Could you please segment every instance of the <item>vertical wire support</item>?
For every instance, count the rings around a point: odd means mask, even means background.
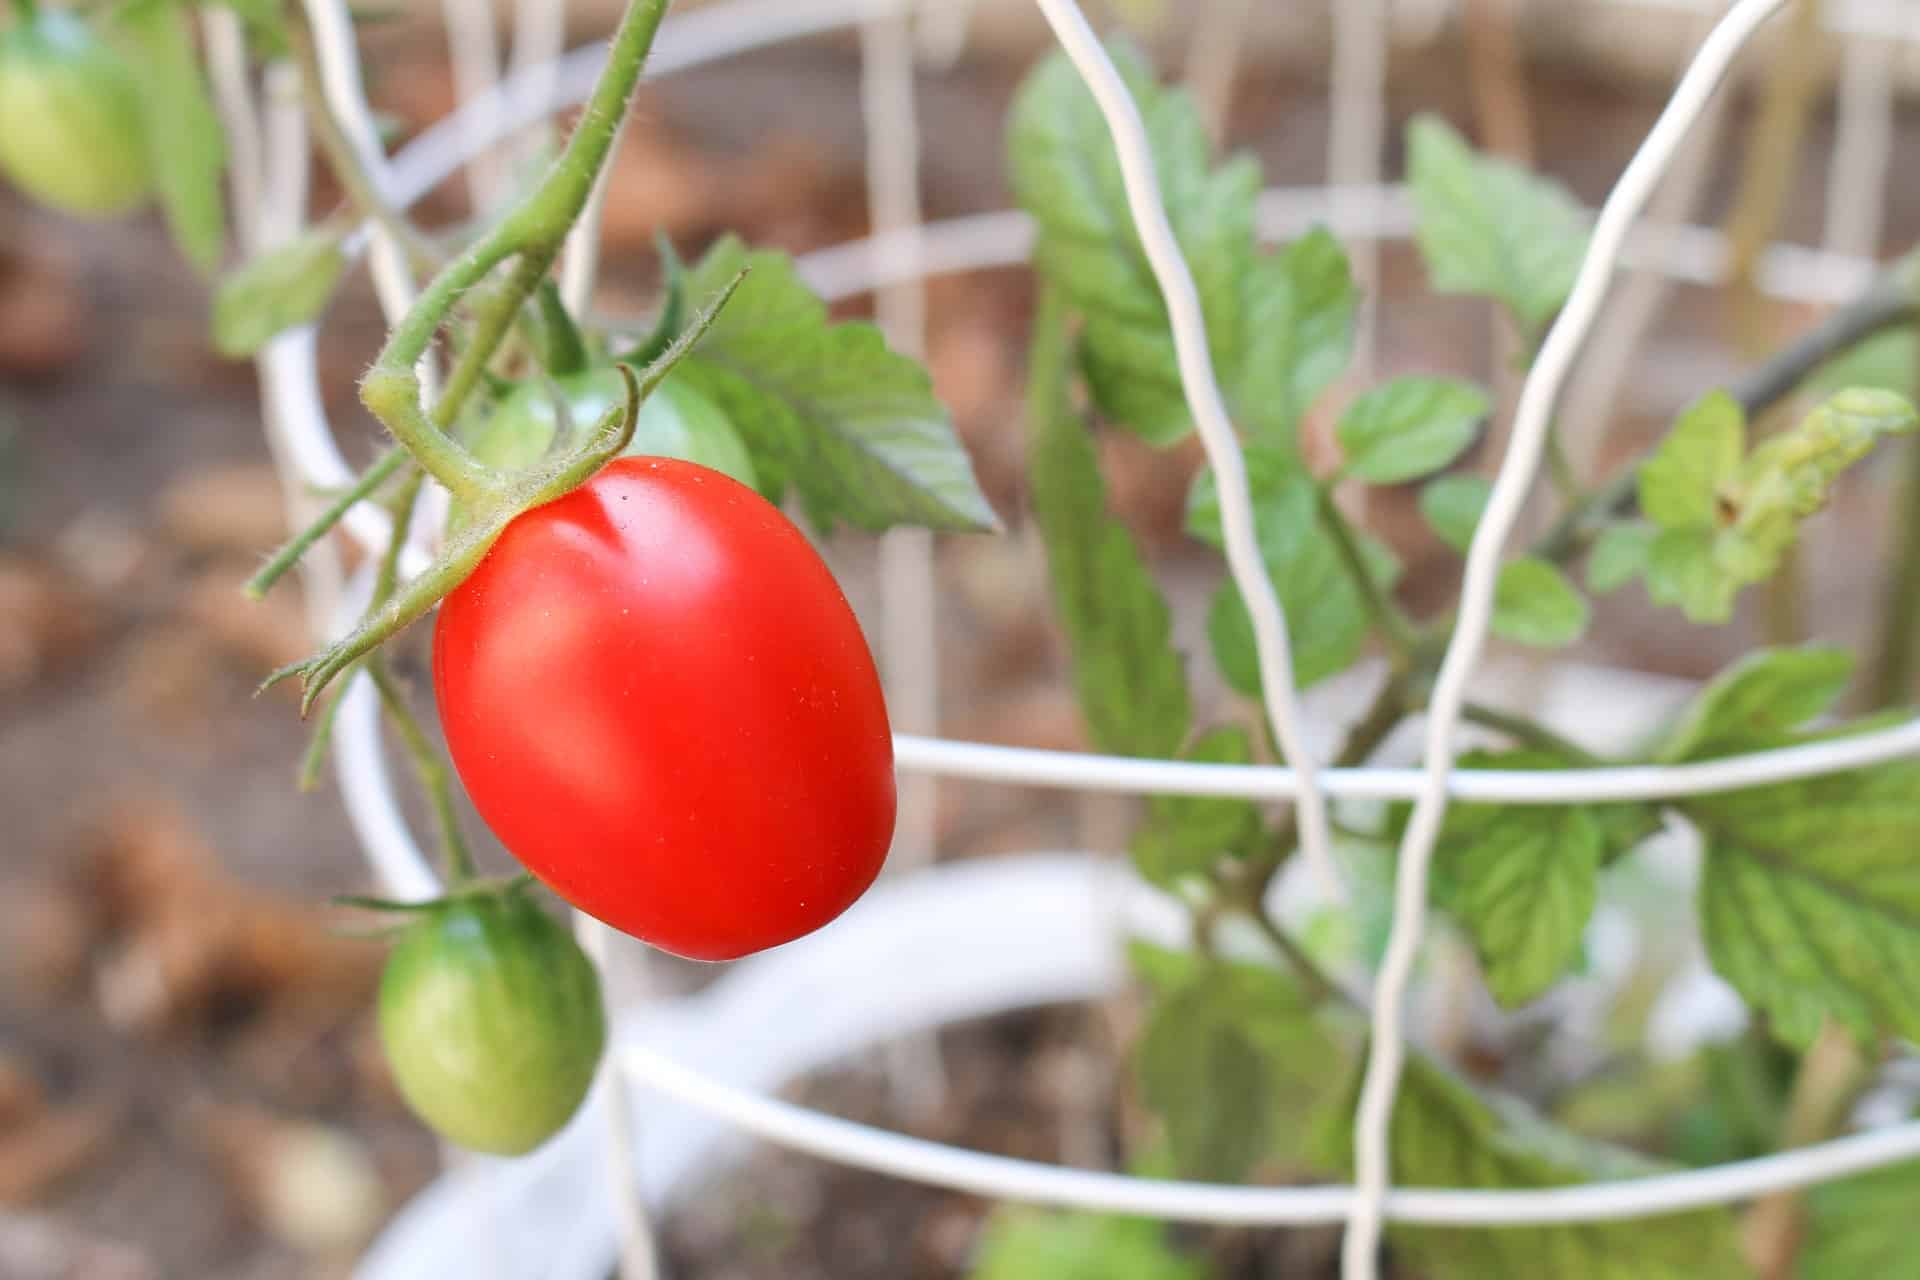
[[[366,173],[383,196],[389,187],[386,159],[364,90],[352,19],[344,0],[302,0],[313,34],[324,94]],[[371,270],[380,305],[389,325],[404,313],[413,303],[415,288],[405,253],[389,230],[374,220],[369,228]]]
[[[1671,291],[1671,280],[1655,269],[1630,273],[1605,317],[1600,321],[1578,373],[1573,378],[1560,419],[1575,470],[1584,473],[1596,466],[1621,385]],[[1649,220],[1662,225],[1690,224],[1711,175],[1718,142],[1727,122],[1730,94],[1717,93],[1649,203]],[[1709,27],[1712,17],[1704,15],[1695,41]]]
[[[977,0],[941,0],[926,6],[918,24],[917,43],[920,56],[928,65],[942,70],[950,68],[958,61],[966,46]]]
[[[860,99],[866,139],[865,172],[877,276],[893,281],[875,292],[877,320],[890,345],[918,359],[924,356],[926,341],[926,291],[921,269],[920,145],[915,84],[912,4],[866,19],[860,26]],[[930,735],[938,733],[938,657],[933,535],[925,529],[899,528],[882,535],[878,550],[881,648],[891,720],[901,731]],[[921,869],[933,861],[936,830],[937,779],[917,772],[900,778],[898,813],[890,862],[895,873]],[[886,1067],[895,1096],[911,1111],[929,1111],[945,1092],[945,1075],[935,1036],[929,1034],[895,1041],[886,1050]]]
[[[637,1167],[638,1132],[628,1082],[617,1051],[605,1054],[599,1069],[600,1085],[605,1091],[606,1114],[604,1160],[614,1199],[620,1246],[615,1275],[618,1280],[659,1280],[657,1246]],[[608,926],[582,912],[573,912],[574,935],[602,978],[604,1003],[609,1009],[625,1007],[624,993],[611,951],[618,935]]]
[[[1884,199],[1864,199],[1869,190],[1885,195],[1893,141],[1894,78],[1899,57],[1905,46],[1904,39],[1844,36],[1843,64],[1838,80],[1836,136],[1828,174],[1825,201],[1824,248],[1874,258],[1878,254],[1884,223]],[[1904,23],[1903,38],[1911,35],[1918,21],[1909,5],[1894,5],[1894,22]]]
[[[1252,0],[1213,0],[1196,15],[1182,76],[1197,102],[1210,135],[1216,145],[1224,139],[1243,48],[1252,9]]]
[[[224,6],[208,6],[199,10],[215,106],[226,142],[228,160],[227,171],[234,221],[243,251],[250,256],[261,248],[259,226],[264,178],[260,119],[249,75],[244,31],[237,11]]]
[[[1333,22],[1333,48],[1329,95],[1330,118],[1327,167],[1331,215],[1335,226],[1372,225],[1377,220],[1385,131],[1389,24],[1385,0],[1330,0]],[[1380,245],[1371,238],[1354,238],[1347,245],[1354,276],[1362,292],[1349,375],[1363,381],[1370,377],[1377,339],[1377,297],[1380,280]]]
[[[515,81],[527,83],[535,101],[553,102],[559,77],[559,61],[564,50],[566,35],[566,6],[558,0],[514,0],[514,37],[509,60],[509,74]],[[539,124],[522,131],[513,162],[523,171],[537,160],[553,135],[550,119],[543,115]]]
[[[1249,607],[1267,714],[1275,737],[1298,779],[1297,816],[1302,854],[1330,892],[1339,893],[1339,876],[1332,857],[1325,797],[1319,785],[1318,764],[1305,734],[1285,618],[1258,548],[1243,456],[1213,373],[1205,323],[1194,281],[1171,229],[1160,195],[1150,143],[1138,109],[1075,0],[1036,0],[1055,34],[1096,100],[1115,143],[1130,211],[1168,311],[1185,398],[1218,484],[1227,561],[1232,578]]]
[[[583,315],[589,304],[597,281],[602,221],[612,174],[633,111],[624,112],[616,124],[610,156],[597,175],[579,219],[569,231],[563,245],[558,286],[563,304],[576,317]]]
[[[476,218],[490,214],[506,190],[507,171],[499,151],[486,141],[495,134],[488,104],[498,101],[489,91],[499,82],[501,67],[499,40],[493,0],[442,0],[443,21],[446,27],[456,102],[461,107],[480,101],[480,111],[462,114],[473,137],[466,174],[470,205]],[[553,0],[551,8],[564,9],[558,0]]]
[[[1569,300],[1550,331],[1522,391],[1507,453],[1469,550],[1456,626],[1442,662],[1428,712],[1423,783],[1398,853],[1392,925],[1372,1005],[1370,1048],[1355,1120],[1355,1195],[1342,1250],[1343,1280],[1374,1280],[1390,1168],[1390,1124],[1404,1059],[1403,1016],[1406,993],[1425,926],[1428,873],[1438,828],[1445,812],[1455,737],[1468,682],[1484,647],[1504,545],[1535,477],[1555,402],[1574,359],[1606,297],[1623,242],[1651,192],[1736,57],[1757,29],[1790,0],[1741,0],[1705,39],[1668,103],[1603,206]]]

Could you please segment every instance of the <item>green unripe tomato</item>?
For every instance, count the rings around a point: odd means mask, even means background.
[[[538,1147],[566,1124],[588,1093],[605,1043],[606,1029],[598,975],[572,936],[519,889],[460,895],[435,906],[406,928],[385,966],[378,997],[378,1019],[385,1051],[400,1092],[414,1112],[443,1137],[472,1150],[502,1155],[519,1155]]]
[[[712,400],[684,380],[670,373],[642,402],[634,435],[625,453],[678,458],[718,470],[753,488],[757,482],[750,454],[726,415]],[[467,434],[467,445],[481,461],[501,469],[516,470],[539,461],[553,445],[557,427],[554,399],[547,385],[534,380],[515,388],[488,418]],[[626,400],[625,382],[615,368],[601,367],[555,379],[574,427],[584,430]]]
[[[151,176],[138,94],[130,68],[78,18],[60,10],[44,9],[0,33],[0,174],[46,205],[81,217],[104,218],[125,214],[145,203],[151,193]]]

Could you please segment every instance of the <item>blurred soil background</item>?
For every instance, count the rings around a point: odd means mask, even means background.
[[[330,778],[316,795],[292,786],[305,735],[286,689],[255,698],[259,677],[309,648],[298,589],[249,605],[238,585],[285,532],[280,493],[262,441],[252,368],[209,354],[206,293],[151,219],[106,228],[68,223],[0,197],[0,1022],[0,1278],[239,1280],[344,1275],[361,1245],[438,1168],[437,1148],[398,1105],[367,1014],[381,949],[342,931],[326,897],[370,886]],[[856,45],[830,37],[754,54],[645,87],[608,201],[604,310],[639,315],[651,302],[656,228],[691,256],[722,230],[800,252],[865,232]],[[1064,749],[1084,745],[1045,598],[1044,566],[1023,518],[1020,397],[1027,280],[1001,270],[932,282],[928,356],[1008,537],[944,540],[941,552],[945,733],[959,737]],[[895,1280],[959,1274],[984,1207],[974,1200],[763,1155],[668,1225],[673,1274],[703,1280]],[[1029,1014],[943,1034],[953,1086],[933,1114],[902,1114],[859,1065],[795,1089],[830,1109],[988,1150],[1100,1165],[1125,1108],[1126,1008]],[[989,39],[920,82],[930,217],[1005,208],[999,124],[1032,45]],[[1601,197],[1658,110],[1660,84],[1543,55],[1525,66],[1533,156],[1590,203]],[[1617,403],[1608,459],[1651,437],[1675,408],[1735,370],[1724,299],[1685,287],[1674,292]],[[1245,69],[1227,119],[1229,143],[1256,151],[1272,186],[1321,182],[1326,131],[1325,59],[1275,57]],[[1220,566],[1178,533],[1196,447],[1166,457],[1109,437],[1111,498],[1161,563],[1202,672],[1199,616]],[[1118,841],[1115,815],[1051,793],[950,783],[940,791],[939,853],[947,858]],[[1416,259],[1400,245],[1386,251],[1378,367],[1491,374],[1498,350],[1484,306],[1428,298]],[[1893,484],[1884,458],[1812,533],[1811,615],[1824,639],[1861,637],[1880,582],[1876,530]],[[1607,600],[1579,658],[1702,675],[1754,641],[1753,620],[1703,634],[1650,611],[1636,589]],[[445,113],[452,94],[436,30],[402,19],[367,29],[373,100],[409,132]],[[352,458],[369,458],[374,435],[352,387],[381,334],[370,292],[358,279],[331,315],[321,344],[323,392]],[[1393,68],[1391,173],[1405,118],[1432,109],[1477,132],[1465,49],[1449,31],[1401,54]],[[1437,607],[1458,567],[1423,534],[1409,494],[1375,503],[1369,518],[1406,558],[1409,603]],[[1783,232],[1802,244],[1818,239],[1831,116],[1817,112]],[[1329,1238],[1311,1233],[1245,1245],[1246,1277],[1325,1274]],[[1886,245],[1904,248],[1920,225],[1920,186],[1895,183]],[[1738,180],[1739,147],[1722,147],[1706,190],[1705,219],[1722,217]],[[857,542],[834,550],[857,600],[872,553]],[[424,208],[437,225],[463,215],[462,188],[450,182]],[[1915,173],[1920,133],[1901,128],[1893,173]],[[1780,306],[1764,320],[1783,336],[1806,325],[1812,312]],[[577,40],[611,19],[580,9]],[[424,635],[403,646],[419,681]]]

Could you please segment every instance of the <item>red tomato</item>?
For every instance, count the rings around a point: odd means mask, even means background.
[[[685,461],[650,457],[617,459],[575,492],[514,519],[477,569],[440,607],[434,646],[435,695],[454,763],[484,820],[524,865],[569,903],[664,950],[699,960],[731,959],[792,940],[834,920],[873,882],[888,850],[896,811],[891,736],[878,676],[857,620],[826,566],[797,528],[757,493],[720,473]]]

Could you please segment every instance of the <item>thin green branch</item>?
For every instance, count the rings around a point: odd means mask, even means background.
[[[347,489],[340,494],[318,517],[281,547],[267,563],[244,586],[245,594],[258,600],[344,517],[351,508],[371,495],[410,461],[405,449],[397,446],[390,449],[378,459]]]
[[[1782,401],[1823,365],[1878,333],[1920,320],[1920,254],[1908,253],[1856,300],[1836,310],[1772,357],[1733,382],[1728,390],[1752,419]],[[1575,557],[1604,524],[1628,511],[1636,499],[1639,467],[1647,455],[1634,456],[1604,483],[1570,506],[1531,549],[1533,554],[1562,563]]]
[[[422,465],[457,497],[477,505],[501,500],[506,483],[445,433],[527,297],[545,273],[581,213],[608,154],[667,6],[667,0],[633,0],[611,42],[607,64],[566,146],[541,184],[487,234],[439,272],[396,326],[361,386],[362,401],[417,457]],[[499,265],[517,255],[521,261],[502,294],[490,301],[480,329],[469,341],[441,399],[430,413],[422,408],[422,389],[415,368],[457,302]]]
[[[1360,593],[1366,609],[1393,649],[1397,667],[1404,667],[1410,660],[1419,641],[1417,629],[1388,595],[1366,564],[1354,529],[1336,502],[1329,485],[1317,485],[1316,490],[1320,519],[1328,533],[1345,570]]]
[[[451,772],[408,703],[404,689],[394,677],[381,653],[368,657],[365,667],[379,692],[386,715],[395,728],[414,767],[416,777],[433,810],[450,886],[457,886],[473,879],[477,869],[461,828],[453,796]]]
[[[1465,721],[1501,732],[1523,745],[1551,752],[1581,766],[1595,766],[1603,763],[1601,758],[1569,739],[1528,717],[1478,703],[1469,702],[1463,705],[1461,713]]]

